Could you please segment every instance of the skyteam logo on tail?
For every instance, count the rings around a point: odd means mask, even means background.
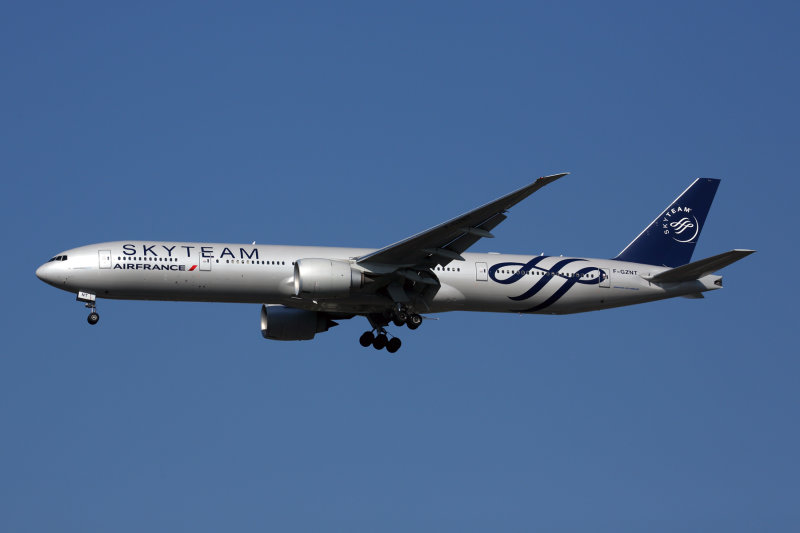
[[[653,220],[615,259],[628,262],[671,267],[674,268],[689,263],[719,184],[719,179],[698,178],[674,201]]]
[[[700,225],[697,219],[692,213],[692,208],[680,206],[669,209],[662,218],[662,228],[665,235],[669,236],[675,241],[681,243],[686,243],[693,242],[698,235],[700,230]]]

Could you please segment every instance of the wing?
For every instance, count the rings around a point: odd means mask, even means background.
[[[532,183],[491,202],[434,227],[376,251],[356,259],[359,264],[370,265],[382,265],[398,267],[432,268],[438,264],[445,265],[453,260],[465,260],[460,255],[481,238],[490,238],[494,236],[489,232],[506,218],[506,211],[539,189],[568,174],[563,173],[539,178]]]

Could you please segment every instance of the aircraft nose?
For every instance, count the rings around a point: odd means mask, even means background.
[[[38,267],[35,273],[37,277],[41,280],[45,282],[51,282],[51,277],[50,266],[47,262]]]

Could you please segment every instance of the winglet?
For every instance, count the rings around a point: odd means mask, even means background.
[[[541,180],[547,180],[545,184],[548,184],[552,182],[565,176],[569,175],[569,172],[563,172],[565,173],[560,173],[541,177],[536,180],[537,182]]]

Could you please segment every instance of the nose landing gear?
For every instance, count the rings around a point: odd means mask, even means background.
[[[99,314],[97,313],[95,303],[96,299],[96,295],[91,293],[81,291],[77,293],[76,301],[85,303],[86,308],[90,309],[90,313],[87,318],[87,320],[90,325],[94,325],[98,323],[99,319]]]

